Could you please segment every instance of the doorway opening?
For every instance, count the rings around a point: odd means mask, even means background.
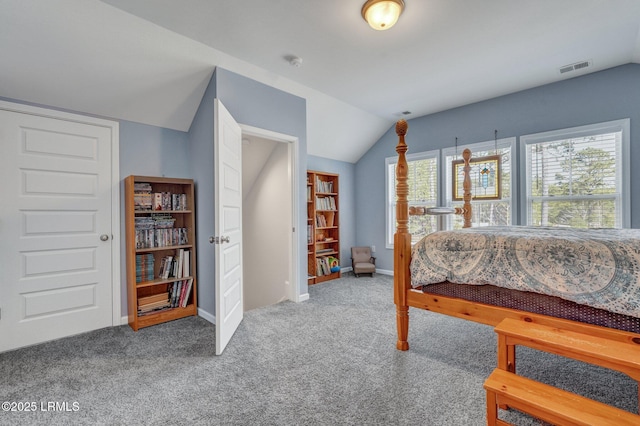
[[[296,300],[296,254],[294,231],[297,218],[294,199],[295,189],[295,165],[297,138],[240,124],[242,131],[242,160],[243,216],[242,220],[243,238],[243,303],[245,311],[277,303],[286,300]]]

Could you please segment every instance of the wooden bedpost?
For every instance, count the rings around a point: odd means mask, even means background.
[[[397,229],[394,235],[394,302],[396,306],[397,331],[398,335],[397,349],[405,351],[409,349],[408,338],[409,314],[408,316],[407,292],[410,288],[410,274],[409,267],[411,252],[411,236],[408,230],[409,213],[408,208],[408,167],[406,159],[407,146],[404,139],[408,126],[407,122],[401,118],[396,124],[396,132],[399,138],[396,150],[399,156],[396,166],[396,178],[397,182],[396,193],[397,197],[396,212]]]
[[[471,228],[471,218],[472,214],[471,203],[471,191],[470,164],[471,152],[468,148],[463,151],[462,156],[464,161],[464,165],[463,172],[464,170],[463,191],[463,213],[464,223],[463,228]]]

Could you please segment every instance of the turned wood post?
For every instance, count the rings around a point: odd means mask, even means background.
[[[464,171],[463,190],[463,213],[464,223],[463,228],[471,228],[471,215],[472,217],[471,200],[472,197],[471,192],[471,187],[472,187],[470,175],[470,163],[471,153],[470,149],[465,149],[462,154],[464,162],[464,166],[463,171]]]
[[[407,299],[407,292],[410,288],[410,273],[409,268],[411,252],[411,236],[408,230],[409,213],[408,208],[408,165],[406,159],[407,146],[404,139],[408,126],[407,122],[401,119],[396,124],[396,132],[399,138],[396,150],[399,156],[396,166],[396,178],[397,182],[396,191],[397,200],[396,207],[396,215],[397,227],[394,236],[394,301],[396,308],[397,330],[398,334],[397,349],[405,351],[409,349],[408,338],[408,329],[409,321]]]

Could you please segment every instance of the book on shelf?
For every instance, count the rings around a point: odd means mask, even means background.
[[[173,284],[173,288],[171,294],[171,298],[170,303],[171,307],[177,307],[178,305],[179,294],[181,290],[182,285],[182,281],[175,281]]]
[[[175,274],[174,276],[179,278],[183,277],[183,271],[184,253],[184,249],[179,249],[178,253],[178,257]]]
[[[186,289],[183,295],[182,302],[180,306],[185,308],[188,304],[189,299],[191,294],[191,290],[193,282],[193,278],[189,278],[187,281],[186,285]]]
[[[188,250],[184,250],[184,254],[183,261],[184,265],[183,266],[183,277],[187,277],[191,275],[190,258],[190,251]]]

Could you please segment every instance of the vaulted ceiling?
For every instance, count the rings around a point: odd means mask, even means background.
[[[216,65],[307,99],[308,154],[355,162],[399,117],[415,117],[640,60],[640,0],[405,0],[406,9],[395,27],[380,33],[369,28],[360,15],[363,0],[102,0],[0,0],[0,96],[92,114],[187,131]],[[559,70],[564,66],[588,61],[588,67],[562,74]],[[302,66],[292,67],[285,58],[292,55],[302,58]]]

